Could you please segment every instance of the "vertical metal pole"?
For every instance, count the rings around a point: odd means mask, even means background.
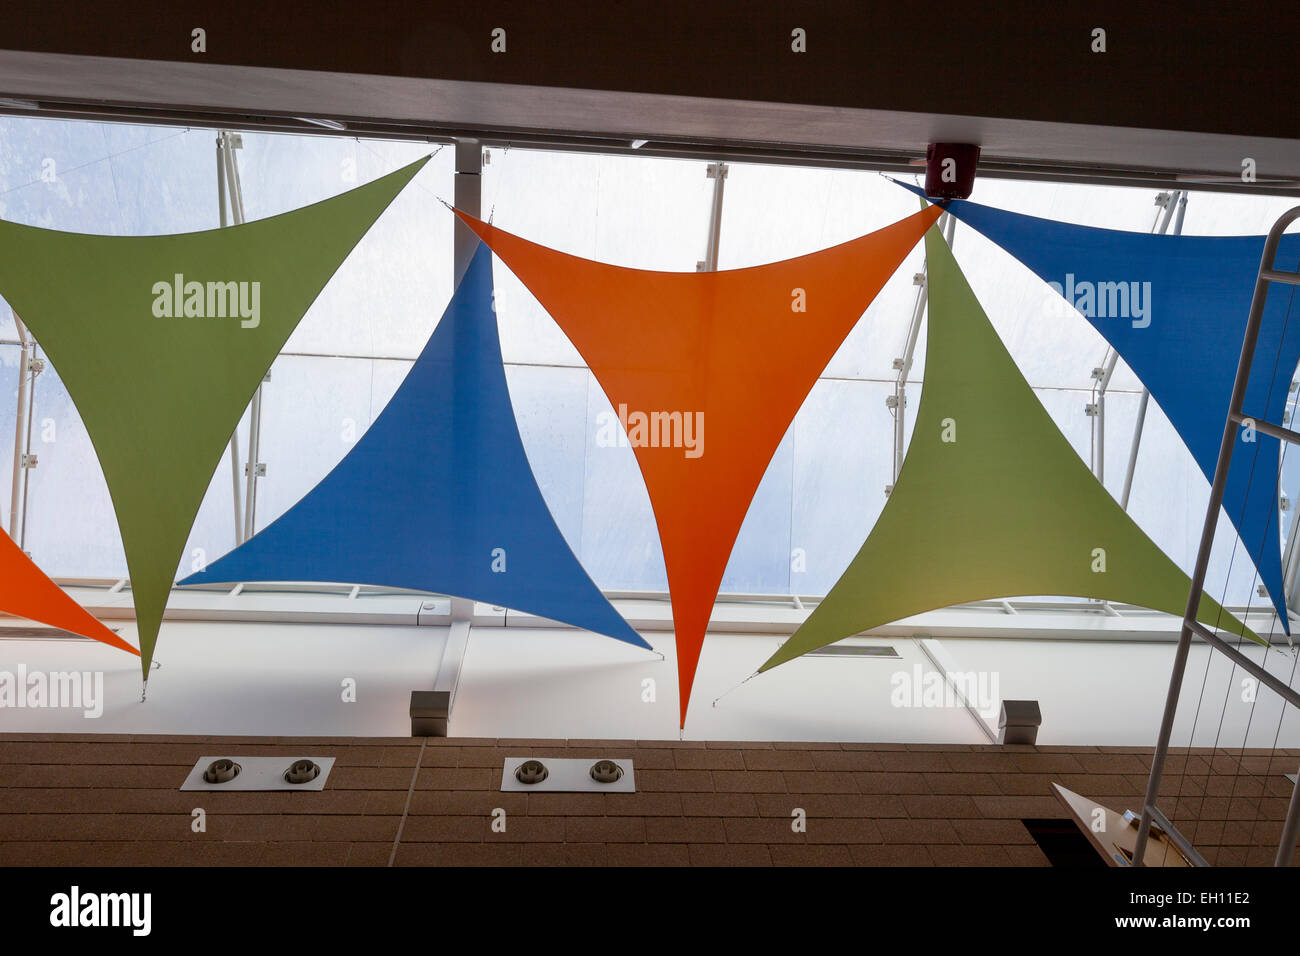
[[[1140,447],[1149,400],[1149,391],[1144,387],[1141,392],[1140,402],[1136,417],[1123,490],[1120,503],[1122,509],[1126,511],[1129,503],[1137,458]],[[1177,236],[1182,234],[1183,225],[1188,196],[1187,190],[1176,191],[1169,202],[1159,228],[1159,234],[1165,234],[1169,224],[1170,213],[1177,204],[1177,217],[1174,224],[1173,235]]]
[[[250,413],[249,455],[246,465],[246,487],[244,525],[245,541],[256,534],[255,516],[257,483],[260,451],[260,436],[262,393],[262,384],[259,384],[251,403]]]
[[[1094,407],[1094,472],[1099,482],[1104,485],[1105,459],[1105,406],[1108,387],[1119,357],[1118,352],[1108,346],[1106,361],[1100,370],[1101,374],[1096,387]]]
[[[228,222],[227,215],[226,190],[224,164],[224,131],[218,132],[215,142],[217,174],[219,223],[222,228],[226,227]]]
[[[9,535],[15,542],[19,541],[21,518],[22,485],[21,480],[23,469],[24,427],[28,420],[27,409],[30,398],[28,371],[29,359],[32,348],[30,336],[20,318],[13,313],[14,322],[20,342],[18,369],[18,386],[12,475]]]
[[[455,169],[453,199],[456,208],[476,218],[482,218],[482,143],[475,139],[462,139],[455,142]],[[453,288],[458,286],[468,266],[478,242],[476,234],[457,218],[455,218],[453,238]]]
[[[901,471],[905,454],[905,420],[907,376],[913,363],[914,352],[919,336],[919,328],[928,303],[928,269],[919,273],[918,291],[902,357],[895,360],[895,366],[898,370],[895,386],[894,401],[894,432],[892,482],[896,484]],[[937,222],[940,232],[946,232],[946,239],[951,248],[954,242],[956,218],[945,211]],[[892,492],[893,484],[886,491]]]
[[[697,271],[706,272],[717,271],[720,245],[720,234],[723,210],[724,188],[729,168],[727,163],[708,164],[705,175],[714,181],[706,246],[705,259],[697,263]]]
[[[224,156],[226,168],[226,185],[235,225],[242,224],[246,221],[242,192],[242,184],[237,161],[236,151],[242,143],[242,139],[237,138],[228,131],[222,131],[225,138]]]
[[[467,652],[475,602],[465,597],[450,595],[450,627],[435,674],[432,692],[425,690],[412,691],[411,698],[412,736],[447,736],[462,667]],[[458,139],[455,143],[455,169],[453,189],[454,208],[481,219],[483,148],[481,142],[474,139]],[[453,216],[453,289],[461,283],[480,240],[458,217]]]
[[[906,382],[912,362],[921,320],[925,313],[928,300],[928,276],[926,270],[916,275],[918,288],[903,355],[897,362],[898,366],[894,396],[894,424],[892,473],[890,493],[901,472],[905,451],[905,428]]]
[[[233,523],[236,547],[244,542],[243,525],[243,513],[240,492],[240,463],[237,426],[231,437],[229,446],[232,483]],[[228,221],[225,158],[225,146],[226,132],[220,131],[216,139],[216,158],[219,213],[219,224],[221,228],[227,227]]]
[[[1157,214],[1157,220],[1159,223],[1158,234],[1165,234],[1175,210],[1180,191],[1177,190],[1170,194],[1164,194],[1165,200],[1163,207],[1163,214]]]
[[[1289,223],[1300,217],[1300,207],[1295,207],[1277,220],[1267,236],[1248,318],[1212,485],[1175,660],[1135,845],[1134,865],[1142,866],[1151,826],[1151,809],[1156,803],[1173,727],[1193,631],[1190,625],[1197,621],[1210,556],[1239,425],[1235,418],[1241,414],[1258,338],[1260,325],[1270,284],[1263,273],[1273,267],[1281,235]]]
[[[256,532],[255,518],[258,470],[260,465],[260,433],[263,387],[260,382],[250,405],[249,451],[245,468],[245,497],[243,519],[243,540],[251,538]],[[246,221],[242,193],[242,186],[236,154],[239,143],[228,131],[222,131],[222,152],[224,161],[225,183],[234,224],[241,225]]]
[[[36,344],[34,340],[30,343],[27,365],[28,388],[27,417],[23,453],[23,483],[18,542],[20,550],[25,550],[26,524],[30,475],[34,465],[31,449],[32,424],[35,400],[34,391],[35,379],[41,368],[36,359]]]
[[[1120,503],[1122,509],[1126,511],[1129,503],[1137,458],[1140,447],[1149,400],[1149,391],[1143,387],[1141,394],[1138,411],[1137,411],[1125,480]]]

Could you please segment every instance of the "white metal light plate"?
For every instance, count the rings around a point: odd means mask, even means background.
[[[335,761],[335,757],[307,756],[254,756],[217,755],[200,757],[179,790],[184,791],[322,791]],[[204,773],[212,761],[228,758],[240,766],[240,773],[231,780],[224,783],[210,783],[204,780]],[[320,773],[313,780],[300,784],[292,784],[285,780],[284,774],[298,760],[313,760],[320,768]]]
[[[501,787],[501,792],[607,792],[630,793],[636,792],[633,763],[632,759],[594,757],[590,758],[538,758],[526,757],[507,757],[504,763]],[[530,760],[538,760],[547,768],[548,774],[544,780],[533,784],[523,784],[514,776],[519,766]],[[590,776],[591,767],[601,760],[607,760],[618,765],[623,771],[621,778],[613,783],[599,783]]]

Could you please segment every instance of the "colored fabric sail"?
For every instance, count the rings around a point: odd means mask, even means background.
[[[436,330],[395,395],[353,449],[326,478],[291,509],[257,535],[182,584],[253,581],[313,581],[388,586],[456,595],[535,614],[650,648],[608,603],[578,562],[552,518],[527,461],[508,392],[494,315],[491,252],[481,244]]]
[[[1191,583],[1123,511],[1083,463],[1032,392],[988,320],[937,229],[926,235],[930,311],[924,387],[915,428],[899,479],[874,529],[846,571],[802,626],[759,670],[764,671],[845,637],[922,612],[977,600],[1034,595],[1060,595],[1115,600],[1183,616]],[[1260,640],[1206,595],[1198,616],[1203,623]]]
[[[0,611],[87,637],[138,656],[139,651],[111,631],[75,601],[37,567],[8,535],[0,530]]]
[[[377,218],[427,160],[421,160],[382,178],[320,203],[270,218],[224,229],[182,235],[117,237],[70,234],[0,221],[0,294],[13,306],[48,355],[81,415],[104,473],[120,527],[134,599],[143,673],[147,680],[163,612],[194,518],[226,445],[250,399],[280,349],[326,283]]]
[[[966,201],[943,204],[957,217],[997,243],[1064,295],[1114,348],[1145,385],[1178,432],[1208,480],[1213,478],[1264,241],[1264,236],[1217,237],[1164,236],[1079,226],[1012,213]],[[1223,503],[1277,611],[1282,628],[1290,634],[1281,569],[1281,546],[1277,496],[1279,440],[1255,431],[1253,443],[1239,442],[1234,450]],[[1243,410],[1259,419],[1280,423],[1300,355],[1300,308],[1292,315],[1293,287],[1273,285],[1268,297]],[[1277,260],[1280,268],[1295,269],[1300,258],[1300,234],[1283,236]]]
[[[467,216],[458,214],[507,264],[567,334],[620,414],[646,483],[660,535],[672,601],[678,661],[681,726],[685,721],[693,678],[716,595],[736,536],[768,463],[805,397],[847,334],[941,210],[931,208],[864,237],[810,255],[754,268],[702,273],[653,272],[598,263],[549,249]]]

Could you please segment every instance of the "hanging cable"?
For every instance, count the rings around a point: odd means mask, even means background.
[[[1235,680],[1237,665],[1232,662],[1214,739],[1205,773],[1205,779],[1196,815],[1199,822],[1209,795],[1210,778],[1214,773],[1214,759],[1220,743],[1229,700]],[[1195,743],[1196,729],[1208,682],[1208,675],[1216,657],[1211,648],[1206,658],[1206,667],[1189,738],[1189,750],[1176,797],[1176,808],[1182,805],[1184,787],[1191,776],[1192,757],[1191,750]],[[1276,384],[1278,368],[1294,306],[1295,289],[1292,285],[1289,293],[1287,310],[1283,323],[1279,346],[1274,357],[1272,371],[1264,404],[1265,410],[1270,406]],[[1234,763],[1233,781],[1225,813],[1225,829],[1231,812],[1231,804],[1244,762],[1244,753],[1258,698],[1252,699],[1246,727],[1247,738],[1243,739],[1242,752],[1238,754]],[[1259,569],[1268,539],[1267,532],[1257,551],[1251,556],[1255,568],[1247,598],[1245,611],[1241,619],[1244,624],[1253,608],[1255,593],[1261,577]],[[1252,453],[1246,493],[1234,523],[1238,528],[1244,526],[1245,512],[1249,503],[1260,449],[1258,441]],[[1227,596],[1237,555],[1242,544],[1239,534],[1234,537],[1220,602],[1221,609],[1227,606]],[[1276,614],[1270,624],[1264,655],[1265,664],[1275,636],[1278,620]],[[1275,470],[1272,492],[1275,510],[1281,471]],[[1216,634],[1221,633],[1222,616],[1226,611],[1221,610],[1215,625]],[[1236,648],[1240,652],[1246,637],[1238,634]],[[1286,448],[1281,448],[1281,461],[1285,460]],[[1284,713],[1286,705],[1285,699],[1282,703]]]

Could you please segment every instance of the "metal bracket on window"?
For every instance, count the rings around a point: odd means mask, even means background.
[[[27,469],[36,469],[38,462],[38,457],[36,454],[24,453],[20,457],[20,468]]]
[[[267,473],[267,467],[266,463],[258,463],[255,467],[255,471],[254,473],[256,477],[265,477]],[[245,462],[244,471],[246,477],[249,473],[249,464]]]

